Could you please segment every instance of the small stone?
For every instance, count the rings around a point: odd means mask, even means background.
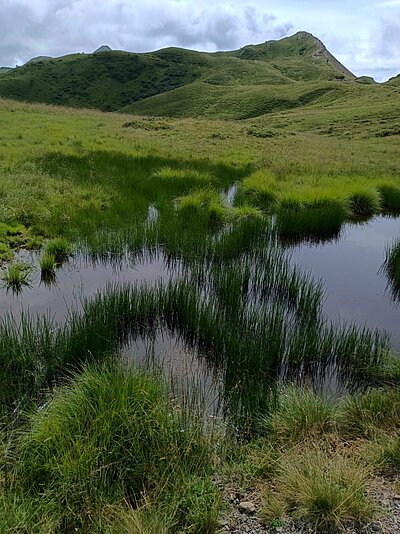
[[[252,502],[246,501],[244,501],[239,503],[239,511],[247,515],[251,515],[255,513],[256,509],[254,504]]]
[[[394,495],[393,498],[395,500],[400,500],[400,495],[396,494],[398,495]]]

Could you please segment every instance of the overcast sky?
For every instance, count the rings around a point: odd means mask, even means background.
[[[247,44],[282,38],[301,30],[309,31],[321,39],[335,56],[357,75],[371,75],[380,81],[400,73],[400,0],[312,0],[305,2],[293,0],[116,0],[0,0],[0,66],[20,65],[33,57],[41,55],[58,56],[74,52],[91,52],[104,43],[114,48],[138,52],[155,50],[163,47],[176,46],[207,51],[235,49]]]

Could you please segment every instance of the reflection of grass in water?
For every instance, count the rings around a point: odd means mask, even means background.
[[[385,273],[388,280],[388,285],[390,288],[392,296],[396,301],[400,299],[400,241],[395,242],[386,249],[386,254],[385,261],[381,269]]]
[[[63,328],[55,329],[50,321],[35,322],[24,316],[20,330],[7,321],[2,324],[0,351],[2,382],[7,385],[1,390],[3,406],[29,395],[34,397],[47,385],[70,368],[78,368],[86,362],[95,361],[115,352],[125,343],[162,327],[182,337],[188,345],[196,346],[211,366],[224,371],[223,396],[228,414],[250,432],[254,432],[259,415],[266,414],[274,404],[276,381],[297,378],[301,381],[309,377],[317,381],[324,376],[325,368],[336,367],[339,380],[344,384],[357,383],[370,376],[369,369],[380,367],[386,340],[373,332],[326,324],[321,313],[322,290],[320,285],[297,269],[293,269],[283,251],[273,242],[258,242],[255,238],[261,229],[246,219],[232,231],[234,236],[241,237],[238,227],[243,229],[243,256],[232,256],[232,237],[229,232],[219,240],[212,240],[205,250],[206,258],[191,258],[181,277],[165,286],[160,285],[154,289],[134,286],[112,287],[84,305],[83,315],[71,314]],[[247,251],[252,236],[254,250]],[[173,272],[174,261],[171,257],[170,266]]]

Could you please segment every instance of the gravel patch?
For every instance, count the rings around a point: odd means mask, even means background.
[[[281,526],[273,526],[265,525],[256,514],[260,507],[260,497],[256,493],[247,495],[226,488],[224,494],[224,501],[226,509],[220,521],[220,533],[243,534],[315,534],[315,528],[303,522],[295,522],[288,518],[283,521]],[[375,477],[368,493],[378,509],[377,518],[369,524],[359,528],[352,526],[344,527],[343,534],[400,534],[400,494],[396,493],[396,484],[398,492],[400,488],[400,479],[387,480],[381,477]],[[326,532],[321,528],[320,533],[324,534]]]

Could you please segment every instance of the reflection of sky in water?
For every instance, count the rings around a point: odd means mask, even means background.
[[[175,276],[179,270],[179,264],[174,272],[170,271],[166,265],[162,253],[151,259],[140,259],[134,262],[126,260],[113,264],[109,262],[98,262],[94,263],[80,256],[71,259],[68,264],[56,271],[56,283],[52,285],[44,285],[40,279],[40,270],[37,264],[37,254],[33,254],[20,258],[28,262],[35,261],[35,270],[31,277],[31,286],[23,288],[22,292],[18,295],[4,289],[0,289],[0,317],[11,311],[18,321],[22,308],[34,314],[47,315],[62,323],[69,309],[76,309],[81,310],[81,298],[94,296],[97,292],[103,290],[110,284],[121,284],[129,282],[146,282],[151,285],[161,280],[166,281]]]
[[[324,309],[328,318],[355,322],[357,325],[370,327],[388,331],[391,335],[393,346],[400,351],[400,309],[398,305],[392,302],[391,296],[387,289],[387,280],[379,271],[384,261],[386,247],[395,239],[400,237],[400,219],[393,219],[380,217],[363,225],[348,225],[344,228],[340,240],[326,243],[322,245],[303,245],[293,248],[293,262],[310,270],[315,277],[322,278],[326,292],[325,304]]]
[[[317,278],[321,278],[326,289],[325,312],[329,318],[354,322],[361,326],[376,327],[391,333],[393,345],[400,350],[400,306],[392,302],[391,295],[387,292],[387,279],[378,272],[384,261],[386,246],[400,236],[400,220],[380,217],[368,223],[357,225],[350,224],[344,227],[339,240],[317,245],[304,244],[293,248],[292,253],[293,262],[309,270]],[[91,297],[110,283],[143,282],[154,284],[159,280],[166,281],[176,276],[179,269],[171,271],[166,264],[162,254],[150,259],[140,259],[131,263],[127,260],[115,265],[108,263],[93,263],[79,256],[75,257],[63,268],[57,270],[57,283],[52,286],[47,286],[40,282],[39,268],[32,276],[32,286],[24,289],[20,295],[15,295],[4,289],[0,289],[0,317],[11,311],[18,320],[22,308],[34,314],[46,314],[62,322],[68,309],[79,308],[82,297]],[[234,195],[234,189],[229,194]]]

